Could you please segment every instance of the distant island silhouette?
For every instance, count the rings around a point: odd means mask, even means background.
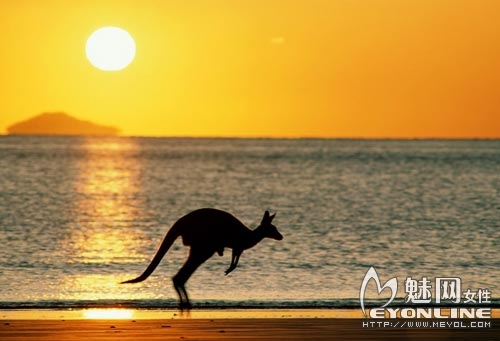
[[[8,134],[15,135],[82,135],[105,136],[113,136],[119,134],[119,129],[109,126],[99,125],[91,122],[78,119],[62,112],[57,112],[55,113],[43,113],[29,119],[10,126],[7,129]]]

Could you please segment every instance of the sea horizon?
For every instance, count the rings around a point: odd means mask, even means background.
[[[500,140],[500,137],[445,137],[436,136],[422,137],[415,136],[411,137],[400,136],[392,137],[349,136],[267,136],[263,135],[247,136],[230,136],[208,135],[204,136],[188,135],[128,135],[124,134],[110,135],[92,135],[80,134],[76,135],[70,134],[18,134],[0,133],[0,137],[45,137],[49,138],[53,137],[70,138],[122,138],[167,139],[226,139],[243,140],[247,139],[252,140],[362,140],[389,141],[393,140],[398,141],[423,141],[427,140],[448,141],[495,141]]]

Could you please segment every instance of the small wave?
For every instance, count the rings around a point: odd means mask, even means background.
[[[154,310],[177,309],[178,305],[178,301],[174,299],[167,299],[165,300],[57,300],[35,301],[18,301],[0,302],[0,310],[71,310],[105,308],[117,308],[147,310]],[[198,300],[192,302],[195,309],[360,309],[359,298],[346,298],[344,299],[327,300],[281,301],[262,301],[258,300],[240,301],[218,300]],[[365,299],[365,306],[368,308],[379,307],[386,303],[386,299]],[[404,307],[423,306],[422,304],[405,304],[403,299],[395,299],[391,305],[393,307]],[[500,308],[500,299],[492,299],[491,303],[476,306]],[[426,307],[435,307],[433,306],[449,307],[451,304],[437,304],[433,302],[424,306]],[[453,304],[454,307],[471,307],[474,305],[460,304]]]
[[[27,302],[25,301],[0,302],[0,310],[48,309],[49,310],[83,309],[104,308],[116,308],[139,309],[153,310],[158,309],[176,309],[179,302],[175,299],[167,299],[165,300],[70,300],[60,301],[54,300]],[[297,308],[307,309],[318,308],[351,308],[360,307],[356,300],[320,300],[298,301],[261,301],[257,300],[243,301],[215,300],[192,300],[193,308],[206,309],[283,309],[288,308],[292,309]]]

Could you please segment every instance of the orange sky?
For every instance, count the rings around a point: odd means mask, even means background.
[[[124,135],[188,136],[382,137],[500,137],[500,0],[210,0],[76,1],[1,0],[0,8],[0,133],[5,133],[7,126],[43,112],[64,111],[78,118],[120,127]],[[85,41],[93,30],[110,24],[129,30],[137,45],[136,59],[128,68],[117,72],[105,72],[92,67],[85,57]]]

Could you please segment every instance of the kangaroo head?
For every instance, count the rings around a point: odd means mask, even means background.
[[[264,232],[264,236],[270,238],[277,240],[282,240],[283,236],[279,233],[276,227],[272,224],[272,220],[273,220],[276,214],[270,215],[269,211],[265,211],[265,213],[259,227]]]

